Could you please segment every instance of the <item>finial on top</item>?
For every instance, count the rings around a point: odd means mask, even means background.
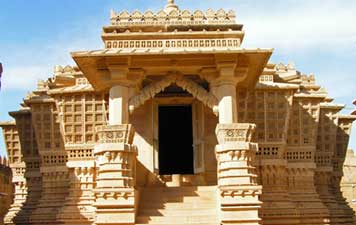
[[[174,0],[167,0],[167,5],[165,7],[164,11],[168,14],[173,11],[175,11],[173,10],[179,11],[179,7],[175,4]]]

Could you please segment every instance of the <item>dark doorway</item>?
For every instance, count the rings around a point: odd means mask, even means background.
[[[189,104],[185,106],[160,106],[159,109],[159,171],[160,175],[183,174],[194,174],[193,149],[192,113],[192,108]]]

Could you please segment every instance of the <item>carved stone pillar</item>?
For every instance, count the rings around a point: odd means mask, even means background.
[[[216,131],[219,144],[216,147],[216,152],[218,164],[218,180],[221,208],[221,224],[234,224],[255,225],[260,224],[261,219],[259,218],[258,213],[262,203],[258,199],[261,193],[262,187],[257,184],[257,176],[255,172],[255,167],[251,166],[257,149],[257,143],[252,143],[251,140],[255,128],[255,124],[232,123],[230,124],[218,124]]]
[[[94,151],[95,156],[98,169],[97,186],[94,192],[96,200],[94,204],[96,211],[95,224],[98,225],[110,224],[114,225],[121,224],[135,224],[135,178],[135,167],[137,151],[135,146],[132,145],[134,134],[134,130],[132,125],[123,124],[121,125],[112,125],[100,127],[97,130],[99,139]]]

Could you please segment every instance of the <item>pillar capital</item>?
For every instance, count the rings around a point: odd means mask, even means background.
[[[112,80],[123,80],[127,79],[127,75],[129,71],[129,70],[127,66],[115,65],[108,65],[108,69],[110,72],[111,81]]]

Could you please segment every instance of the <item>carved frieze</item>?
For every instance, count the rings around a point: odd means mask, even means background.
[[[109,199],[113,199],[117,200],[121,198],[124,199],[133,198],[134,196],[134,192],[132,189],[131,191],[127,189],[124,189],[120,190],[113,190],[109,191],[101,190],[99,191],[98,189],[94,196],[97,198],[102,198],[106,200]]]
[[[238,196],[241,197],[251,196],[253,197],[258,196],[262,194],[262,190],[260,189],[243,189],[235,190],[221,189],[220,192],[220,196],[223,197],[231,197],[233,198]]]
[[[162,40],[161,39],[147,40],[109,40],[105,41],[105,45],[107,49],[163,49],[161,48],[174,50],[181,49],[194,48],[207,49],[230,48],[236,49],[240,47],[241,43],[241,38],[203,38],[201,39],[188,40],[184,39]]]

